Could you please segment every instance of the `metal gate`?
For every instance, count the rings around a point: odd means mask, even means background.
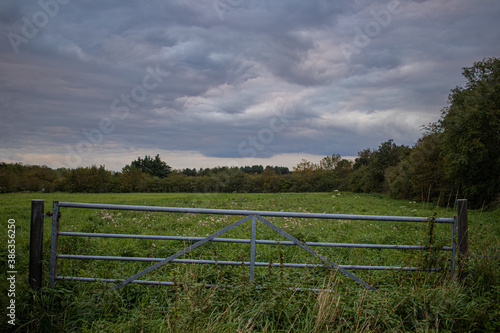
[[[250,273],[250,281],[254,280],[256,266],[270,266],[268,262],[255,262],[256,244],[271,244],[296,245],[320,260],[324,264],[288,263],[273,263],[272,266],[299,267],[307,267],[324,266],[339,271],[369,290],[375,290],[375,288],[347,270],[436,270],[431,268],[384,266],[339,265],[316,252],[312,247],[335,247],[358,248],[412,250],[425,250],[429,248],[421,245],[365,244],[310,242],[302,242],[266,219],[265,217],[286,217],[306,219],[354,220],[371,221],[411,222],[424,223],[430,220],[426,217],[416,217],[339,214],[238,210],[214,209],[101,204],[65,202],[53,201],[49,286],[53,288],[57,280],[96,281],[115,283],[114,288],[119,288],[129,283],[168,285],[174,285],[174,282],[162,281],[139,280],[137,279],[161,266],[171,262],[229,265],[242,265],[241,261],[223,261],[184,259],[177,259],[197,247],[209,242],[250,243],[250,261],[242,264],[249,267]],[[244,216],[241,219],[206,237],[193,237],[100,233],[66,232],[60,232],[59,227],[62,207],[66,208],[139,211],[172,213],[230,215]],[[58,243],[59,237],[96,237],[138,239],[179,240],[190,241],[195,243],[166,258],[129,257],[74,255],[58,253]],[[57,262],[62,259],[111,260],[156,262],[155,264],[127,278],[107,279],[83,277],[61,276],[57,275]],[[451,269],[454,277],[455,271],[456,243],[456,232],[458,228],[461,251],[463,246],[467,247],[467,221],[466,200],[458,200],[458,218],[434,218],[433,222],[451,224],[450,246],[443,246],[439,250],[451,252]],[[40,240],[40,228],[34,221],[39,220],[43,221],[43,217],[33,216],[43,212],[43,201],[37,200],[42,206],[41,210],[33,208],[36,203],[34,199],[32,203],[32,234],[30,262],[30,281],[36,281],[32,285],[36,288],[41,282],[41,269],[37,268],[36,264],[41,264],[41,252],[38,256],[40,260],[37,261],[36,249],[42,247],[34,244],[33,238]],[[288,241],[264,240],[256,240],[257,221],[288,239]],[[251,239],[244,239],[219,238],[226,232],[247,222],[251,224]]]

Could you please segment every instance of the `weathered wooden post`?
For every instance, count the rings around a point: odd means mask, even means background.
[[[39,290],[42,286],[42,261],[43,257],[42,253],[43,249],[43,230],[44,208],[44,200],[32,200],[31,209],[31,219],[30,242],[29,278],[29,284],[33,290]]]
[[[459,257],[459,262],[458,275],[461,279],[463,269],[467,258],[469,249],[468,248],[468,210],[467,199],[457,199],[457,237]]]

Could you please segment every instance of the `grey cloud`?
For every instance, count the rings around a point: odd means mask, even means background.
[[[13,24],[22,17],[23,9],[23,5],[21,2],[13,0],[7,0],[0,2],[0,22],[4,24]]]
[[[10,32],[21,34],[21,17],[31,18],[41,7],[34,1],[6,1],[0,7],[0,79],[1,148],[23,151],[28,146],[41,151],[56,151],[68,144],[73,149],[86,140],[83,130],[99,130],[101,119],[112,118],[114,128],[92,147],[92,155],[108,149],[149,150],[196,151],[208,157],[242,158],[241,142],[250,147],[250,137],[257,138],[256,157],[269,157],[282,153],[342,154],[351,156],[365,148],[374,148],[391,137],[399,144],[411,144],[420,136],[419,127],[438,118],[450,89],[463,82],[460,76],[461,68],[488,56],[498,56],[500,35],[498,20],[500,5],[487,1],[401,1],[404,10],[392,18],[368,44],[348,61],[341,50],[342,43],[353,43],[357,27],[363,29],[368,22],[375,20],[370,12],[384,10],[390,1],[269,1],[251,0],[239,2],[215,1],[96,1],[70,1],[28,42],[19,46],[19,53],[15,54],[6,35]],[[157,67],[168,73],[155,88],[147,91],[147,98],[138,102],[123,119],[112,116],[112,102],[142,85],[148,69]],[[286,127],[271,131],[273,120],[286,110]]]

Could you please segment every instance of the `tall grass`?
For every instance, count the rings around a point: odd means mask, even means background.
[[[82,195],[61,193],[53,194],[1,194],[1,214],[3,218],[15,218],[19,277],[17,284],[17,326],[3,326],[21,332],[312,332],[492,332],[500,330],[500,299],[498,254],[500,234],[500,211],[471,211],[469,217],[471,252],[461,281],[457,280],[444,270],[438,273],[398,271],[371,272],[359,271],[353,272],[379,289],[375,292],[367,290],[335,271],[322,268],[296,269],[263,267],[256,269],[256,280],[250,284],[247,267],[172,264],[151,274],[146,278],[176,281],[175,287],[130,285],[115,291],[106,283],[58,281],[54,290],[45,287],[35,293],[28,288],[27,267],[29,252],[29,208],[31,198],[45,198],[48,211],[51,200],[151,205],[369,214],[448,217],[454,215],[453,209],[430,207],[411,202],[392,200],[384,196],[341,193],[303,194],[130,194]],[[449,241],[449,226],[433,225],[431,217],[428,224],[415,225],[353,221],[331,221],[286,219],[272,221],[299,239],[309,241],[411,244],[434,244],[431,249]],[[203,236],[233,222],[232,217],[171,214],[161,214],[107,211],[88,211],[64,209],[61,224],[62,231],[106,232]],[[133,241],[61,237],[61,253],[98,254],[164,257],[187,245],[182,242]],[[339,264],[382,264],[399,265],[412,264],[449,266],[449,252],[436,256],[434,252],[349,249],[317,249],[322,254]],[[60,260],[59,271],[63,274],[114,278],[130,276],[151,264]],[[248,246],[216,243],[190,253],[190,258],[213,258],[242,261],[249,256]],[[268,247],[258,246],[258,261],[315,262],[305,251],[289,246]],[[49,227],[47,222],[44,232],[44,267],[48,272]],[[248,224],[226,237],[249,238]],[[273,240],[276,235],[259,226],[257,238]],[[6,271],[6,263],[1,260],[2,274]],[[1,295],[2,305],[7,299],[5,292]],[[206,289],[206,283],[220,286]],[[48,277],[47,273],[43,278],[46,287]],[[0,283],[4,291],[5,277]],[[322,289],[314,292],[304,288]]]

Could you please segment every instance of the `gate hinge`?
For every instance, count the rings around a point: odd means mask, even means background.
[[[52,217],[53,215],[53,213],[49,211],[47,211],[43,217]],[[58,212],[58,216],[57,220],[59,221],[59,220],[61,216],[61,212]]]

